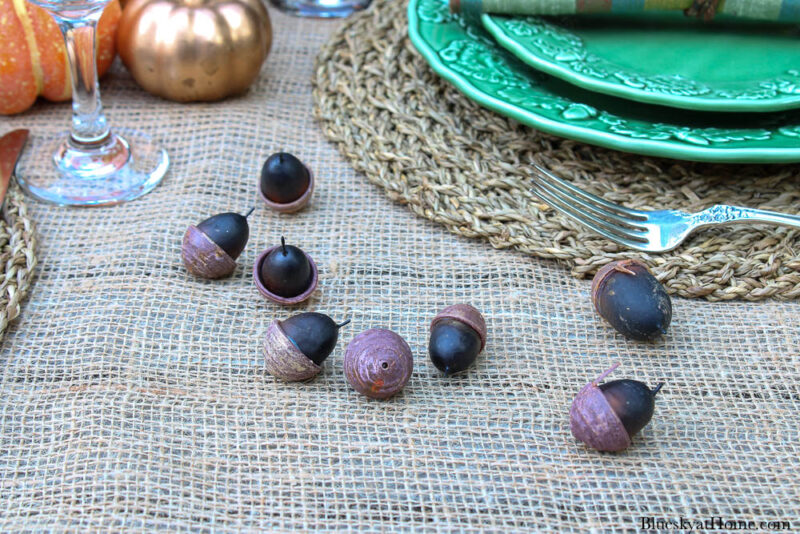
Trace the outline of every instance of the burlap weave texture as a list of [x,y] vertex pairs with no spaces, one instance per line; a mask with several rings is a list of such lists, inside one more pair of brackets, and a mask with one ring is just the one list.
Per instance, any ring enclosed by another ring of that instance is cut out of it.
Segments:
[[[140,201],[109,209],[67,210],[29,203],[40,237],[38,274],[27,301],[0,348],[0,531],[105,531],[236,532],[284,531],[599,532],[636,530],[641,517],[675,518],[785,519],[800,527],[800,450],[797,419],[800,367],[798,304],[788,301],[713,303],[676,299],[674,325],[664,342],[648,346],[624,341],[595,317],[589,298],[589,282],[572,279],[562,266],[454,235],[394,204],[350,167],[312,119],[311,79],[313,59],[337,23],[295,20],[271,10],[277,40],[256,86],[244,97],[215,104],[178,105],[142,93],[118,64],[102,86],[111,122],[161,135],[173,159],[166,182]],[[625,454],[601,455],[587,450],[571,438],[567,417],[570,402],[582,385],[616,360],[623,362],[618,376],[665,382],[653,421]],[[283,385],[265,373],[258,342],[272,319],[312,309],[351,320],[320,376],[309,384]],[[342,376],[343,347],[357,332],[387,326],[405,337],[414,351],[415,371],[404,393],[388,402],[371,401],[352,392]],[[252,207],[251,240],[232,278],[209,283],[188,277],[180,262],[180,242],[186,226],[216,212]],[[464,300],[484,311],[490,333],[486,350],[469,373],[445,380],[426,359],[427,325],[440,308]],[[320,267],[320,288],[309,304],[290,310],[266,302],[253,287],[249,274],[257,254],[283,236],[312,255]],[[257,199],[255,184],[265,156],[285,148],[311,164],[319,184],[310,208],[295,215],[269,213]],[[2,127],[54,131],[66,125],[70,106],[41,104],[28,114],[2,120]]]

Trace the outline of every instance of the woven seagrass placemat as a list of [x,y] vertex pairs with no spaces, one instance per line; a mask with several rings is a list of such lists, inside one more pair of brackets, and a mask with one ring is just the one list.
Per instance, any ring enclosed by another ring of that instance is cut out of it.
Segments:
[[636,254],[612,243],[552,210],[530,194],[528,184],[534,162],[613,202],[640,209],[674,208],[697,211],[720,202],[793,213],[800,209],[800,167],[796,165],[718,165],[691,163],[617,152],[547,135],[478,106],[436,75],[407,39],[406,2],[380,0],[378,9],[348,21],[325,46],[318,57],[314,80],[316,112],[328,137],[335,142],[354,167],[386,190],[390,198],[405,204],[416,213],[446,226],[454,234],[488,239],[496,248],[513,248],[538,257],[555,259],[569,265],[574,276],[589,277],[609,261],[630,257],[642,258],[672,294],[711,300],[780,298],[800,298],[800,231],[771,227],[713,229],[697,233],[674,252],[658,255]]
[[36,263],[36,238],[34,224],[29,214],[25,196],[15,184],[11,184],[3,204],[3,211],[0,223],[0,339],[1,342],[9,324],[21,314],[21,304],[27,294],[34,275]]

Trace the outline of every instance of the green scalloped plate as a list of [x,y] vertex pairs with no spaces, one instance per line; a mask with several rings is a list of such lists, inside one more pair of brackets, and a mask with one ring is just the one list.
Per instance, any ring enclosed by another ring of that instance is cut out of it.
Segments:
[[410,40],[437,73],[479,104],[544,132],[622,151],[696,161],[781,163],[800,161],[800,110],[757,114],[699,112],[645,104],[591,92],[530,68],[498,45],[482,27],[449,12],[447,0],[410,0],[408,8]]
[[800,107],[800,26],[719,17],[711,24],[685,17],[681,13],[660,12],[637,15],[603,15],[553,18],[483,15],[481,21],[498,43],[530,66],[584,88],[610,95],[653,104],[706,111],[777,111]]

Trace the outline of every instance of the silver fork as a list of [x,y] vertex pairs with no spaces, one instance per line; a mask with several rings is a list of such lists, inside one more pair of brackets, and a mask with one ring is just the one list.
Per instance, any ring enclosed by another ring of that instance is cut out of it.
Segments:
[[583,190],[555,176],[550,172],[534,164],[538,172],[534,173],[532,193],[558,211],[610,240],[632,249],[650,252],[664,252],[674,249],[696,230],[713,226],[737,223],[761,223],[800,228],[800,216],[742,207],[723,205],[716,205],[696,213],[689,213],[677,210],[646,211],[630,209],[607,201]]

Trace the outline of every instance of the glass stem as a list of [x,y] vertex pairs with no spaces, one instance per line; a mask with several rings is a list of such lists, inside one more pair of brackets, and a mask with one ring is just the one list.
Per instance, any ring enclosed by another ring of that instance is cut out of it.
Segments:
[[56,15],[56,19],[64,37],[71,76],[73,108],[70,142],[79,145],[101,145],[109,138],[109,128],[103,110],[99,94],[98,76],[96,62],[96,31],[97,23],[102,13],[101,9],[82,14],[81,18],[67,18]]

